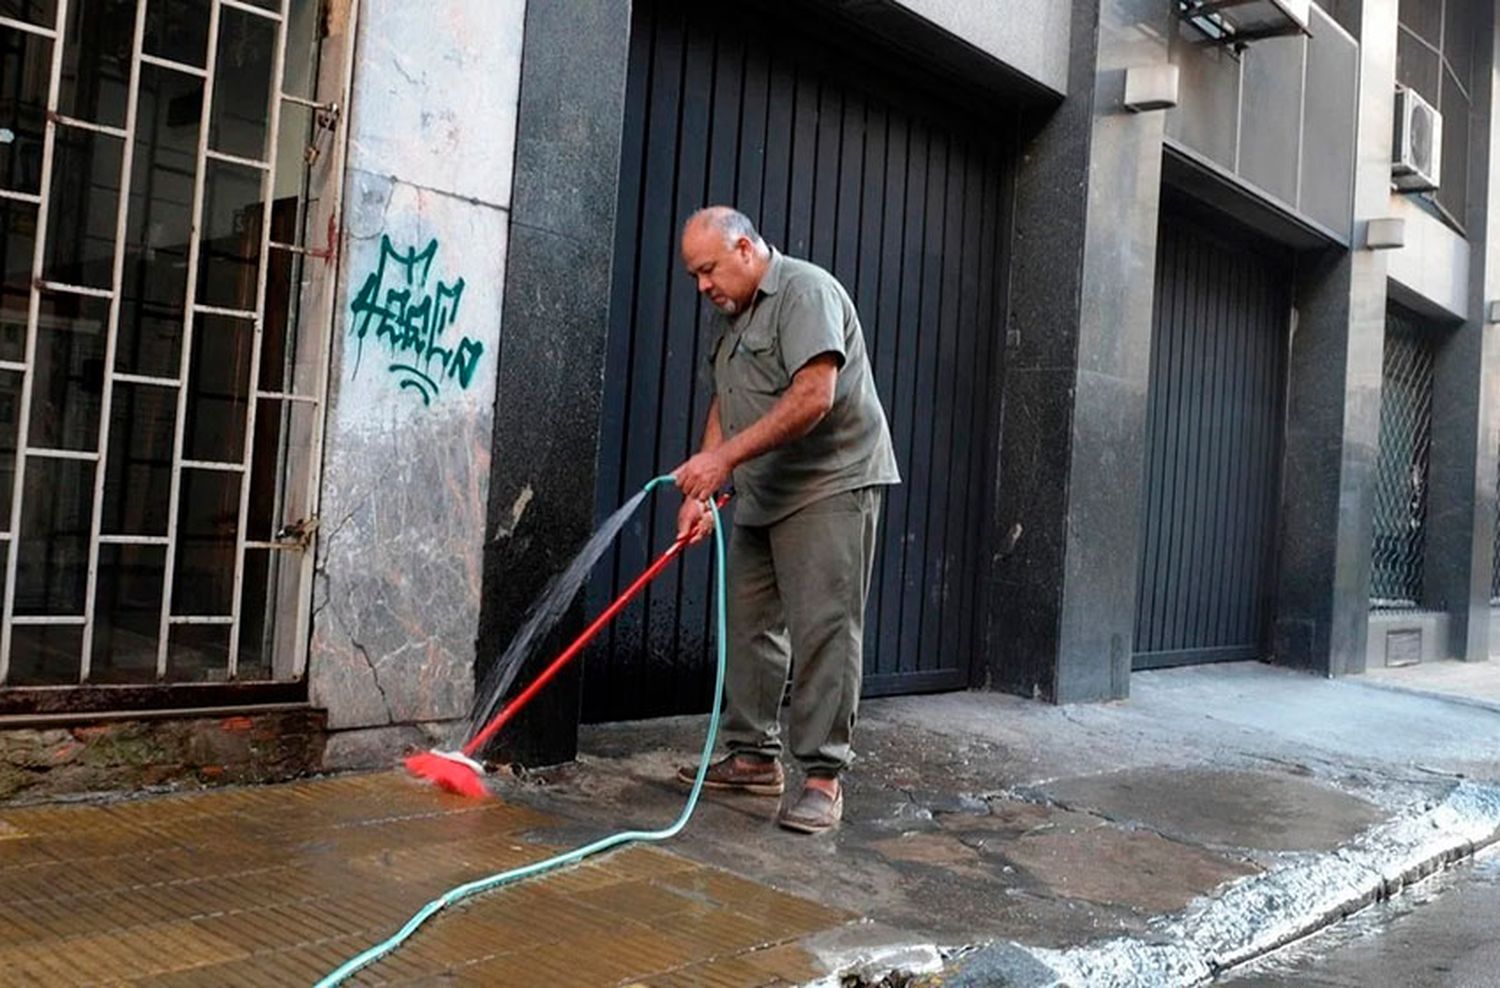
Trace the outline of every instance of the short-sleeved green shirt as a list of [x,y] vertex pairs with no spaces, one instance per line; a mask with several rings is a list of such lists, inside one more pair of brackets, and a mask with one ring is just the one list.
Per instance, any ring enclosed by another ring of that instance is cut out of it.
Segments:
[[850,490],[900,482],[886,417],[876,390],[860,323],[849,295],[832,275],[811,263],[786,257],[773,249],[770,263],[750,307],[722,324],[710,358],[721,426],[727,440],[762,418],[788,389],[795,373],[817,355],[835,353],[840,364],[832,409],[809,434],[742,464],[734,471],[737,524],[769,525],[820,499]]

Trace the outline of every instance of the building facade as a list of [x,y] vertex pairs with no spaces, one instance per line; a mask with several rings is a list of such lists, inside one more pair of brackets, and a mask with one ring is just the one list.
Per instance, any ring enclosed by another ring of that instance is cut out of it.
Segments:
[[[705,202],[737,203],[781,249],[832,269],[857,301],[906,482],[888,497],[867,627],[867,696],[986,687],[1060,703],[1126,698],[1133,670],[1254,658],[1330,676],[1437,658],[1487,659],[1500,580],[1497,515],[1500,277],[1489,249],[1494,208],[1496,5],[1488,0],[1255,0],[1225,7],[1191,0],[880,0],[704,5],[675,0],[437,0],[18,0],[0,9],[0,253],[0,476],[4,594],[0,625],[0,797],[169,781],[279,778],[308,769],[378,764],[451,731],[536,595],[615,506],[690,453],[705,408],[708,317],[675,258],[679,223]],[[709,700],[709,559],[692,553],[510,729],[495,753],[538,764],[572,757],[579,723],[704,710]],[[671,538],[671,498],[643,509],[601,564],[571,619],[606,601]]]

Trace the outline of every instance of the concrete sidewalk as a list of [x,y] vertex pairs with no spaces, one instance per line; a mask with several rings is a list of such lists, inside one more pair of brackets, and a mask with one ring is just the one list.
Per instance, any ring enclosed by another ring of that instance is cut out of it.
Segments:
[[[1329,682],[1250,663],[1138,674],[1128,703],[1058,708],[989,693],[871,701],[862,712],[858,764],[847,780],[845,827],[821,838],[797,837],[774,827],[775,799],[707,796],[686,832],[665,846],[627,848],[571,870],[486,894],[438,915],[400,951],[360,976],[360,984],[837,985],[841,976],[892,983],[1109,986],[1193,984],[1337,918],[1494,839],[1500,831],[1500,711],[1425,693],[1420,682],[1393,689],[1356,679]],[[577,765],[495,783],[500,799],[476,806],[387,773],[122,801],[0,810],[0,984],[305,985],[394,930],[415,909],[447,888],[626,827],[661,827],[678,813],[685,793],[668,780],[676,765],[694,759],[707,721],[694,717],[588,729]],[[1500,679],[1500,665],[1462,671]]]
[[1500,712],[1500,665],[1494,660],[1476,663],[1453,660],[1372,670],[1360,679],[1364,683],[1482,706]]
[[[862,709],[859,761],[847,781],[845,826],[833,836],[806,840],[774,828],[775,801],[748,797],[712,798],[673,851],[865,917],[862,937],[819,938],[809,946],[828,970],[860,970],[872,980],[893,966],[918,974],[942,966],[941,984],[1191,985],[1342,916],[1500,835],[1500,711],[1423,692],[1419,680],[1395,690],[1357,678],[1328,681],[1253,663],[1137,674],[1128,703],[1055,708],[1002,695],[971,693],[874,701]],[[659,820],[682,796],[667,780],[674,765],[691,759],[701,717],[592,728],[578,765],[509,787],[509,796],[577,821],[560,839],[581,837],[608,823]],[[1500,663],[1464,669],[1464,675],[1500,683]]]

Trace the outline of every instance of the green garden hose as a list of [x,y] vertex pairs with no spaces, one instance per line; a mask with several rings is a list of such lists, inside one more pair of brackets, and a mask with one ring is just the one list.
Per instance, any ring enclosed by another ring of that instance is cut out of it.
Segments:
[[[718,505],[708,500],[714,519],[716,617],[715,622],[716,673],[713,702],[699,765],[692,788],[680,814],[670,826],[656,831],[626,831],[617,833],[571,851],[531,864],[459,885],[422,907],[395,934],[352,958],[317,983],[317,988],[333,988],[360,970],[396,950],[430,918],[446,907],[477,894],[579,862],[592,855],[630,843],[663,841],[674,837],[686,826],[697,805],[716,742],[726,665],[726,606],[725,549]],[[660,485],[676,483],[670,474],[652,479],[644,489],[648,493]]]

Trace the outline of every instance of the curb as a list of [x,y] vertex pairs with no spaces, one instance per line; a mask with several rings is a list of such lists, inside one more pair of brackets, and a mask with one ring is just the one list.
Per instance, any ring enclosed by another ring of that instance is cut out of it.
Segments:
[[994,943],[955,959],[941,972],[913,983],[928,988],[976,988],[981,985],[1014,988],[1193,988],[1232,968],[1310,934],[1500,840],[1500,787],[1462,780],[1440,802],[1416,806],[1329,854],[1299,854],[1266,872],[1228,884],[1216,895],[1195,900],[1184,912],[1159,920],[1145,937],[1122,937],[1068,950],[1034,948],[1014,943]]
[[1463,695],[1388,680],[1364,678],[1358,685],[1374,689],[1384,690],[1401,694],[1444,702],[1500,714],[1500,702],[1479,697]]

